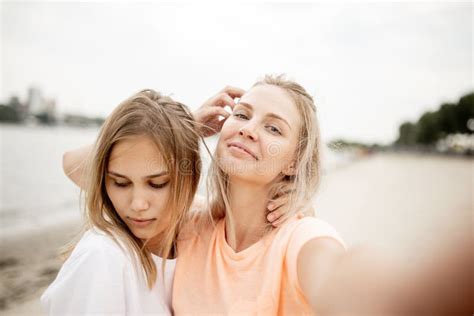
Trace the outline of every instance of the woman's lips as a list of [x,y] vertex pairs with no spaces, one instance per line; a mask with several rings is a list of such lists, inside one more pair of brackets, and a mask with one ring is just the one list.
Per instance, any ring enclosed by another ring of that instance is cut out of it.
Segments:
[[232,149],[238,151],[236,152],[244,153],[250,156],[256,160],[258,160],[258,157],[247,147],[241,143],[237,142],[232,142],[228,144],[228,148]]
[[149,225],[154,221],[156,220],[155,218],[149,219],[137,219],[128,217],[128,218],[133,225],[139,227],[145,227]]

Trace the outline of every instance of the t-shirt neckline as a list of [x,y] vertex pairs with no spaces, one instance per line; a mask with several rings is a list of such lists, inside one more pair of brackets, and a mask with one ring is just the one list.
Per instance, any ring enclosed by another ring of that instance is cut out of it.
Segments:
[[166,260],[167,264],[168,262],[171,263],[176,262],[177,258],[178,257],[176,257],[172,259],[164,259],[161,257],[155,254],[151,253],[152,258],[157,259],[155,260],[161,261]]
[[222,219],[218,224],[217,230],[218,232],[218,244],[229,257],[234,260],[240,260],[251,257],[260,253],[261,253],[261,249],[265,246],[266,242],[271,235],[273,235],[276,229],[266,234],[256,242],[241,251],[237,252],[228,244],[225,235],[225,219]]

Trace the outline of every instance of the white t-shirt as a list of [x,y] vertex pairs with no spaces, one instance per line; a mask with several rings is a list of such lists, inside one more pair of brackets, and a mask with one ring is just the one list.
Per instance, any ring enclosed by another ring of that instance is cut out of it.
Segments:
[[175,259],[166,261],[164,281],[161,272],[162,258],[152,255],[157,268],[157,279],[153,288],[149,290],[142,267],[135,264],[132,256],[124,251],[115,241],[103,232],[91,229],[87,231],[76,246],[71,255],[63,265],[56,278],[43,294],[40,301],[49,315],[86,315],[96,314],[119,315],[171,315],[171,298],[173,277],[176,263]]

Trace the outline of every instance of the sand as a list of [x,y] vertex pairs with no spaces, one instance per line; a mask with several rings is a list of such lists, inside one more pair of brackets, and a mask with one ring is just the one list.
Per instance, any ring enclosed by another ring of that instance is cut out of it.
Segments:
[[55,277],[61,265],[61,261],[59,258],[59,249],[75,237],[80,230],[80,222],[76,221],[63,222],[60,226],[51,227],[46,230],[39,230],[28,232],[23,232],[16,236],[2,237],[0,247],[1,258],[0,263],[0,310],[3,315],[41,315],[41,308],[39,304],[39,297],[44,290],[52,281]]
[[317,215],[335,226],[349,246],[363,246],[372,248],[382,254],[393,258],[406,260],[423,259],[420,255],[436,250],[440,246],[472,235],[474,203],[473,196],[474,160],[463,157],[427,156],[412,154],[377,154],[334,171],[324,179],[315,203]]
[[[472,234],[474,160],[461,157],[427,156],[414,154],[378,153],[360,159],[332,171],[324,177],[315,205],[318,216],[332,224],[341,234],[350,247],[369,247],[400,262],[422,262],[445,241]],[[0,292],[0,306],[2,315],[42,315],[38,299],[45,288],[54,278],[60,266],[60,262],[56,256],[58,247],[67,242],[80,228],[78,222],[69,222],[57,227],[52,227],[46,231],[37,231],[3,239],[0,248],[1,253],[0,270],[1,283]]]

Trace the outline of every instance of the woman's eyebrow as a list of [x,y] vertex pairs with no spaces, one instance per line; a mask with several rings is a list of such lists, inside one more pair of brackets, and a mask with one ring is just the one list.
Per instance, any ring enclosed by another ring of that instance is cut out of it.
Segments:
[[[147,179],[154,178],[163,176],[168,174],[168,172],[167,171],[163,171],[161,172],[145,176],[142,178]],[[118,177],[123,178],[129,179],[126,176],[116,172],[112,171],[107,171],[108,174]]]
[[240,102],[236,105],[241,105],[250,109],[251,110],[253,110],[253,106],[250,104],[244,102]]
[[291,127],[289,123],[283,118],[274,113],[271,113],[267,114],[267,117],[269,117],[277,119],[283,121],[289,128],[291,131]]

